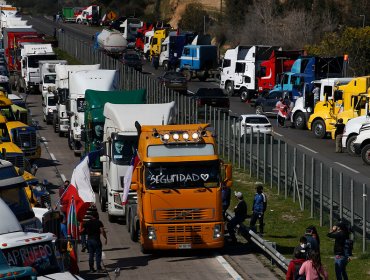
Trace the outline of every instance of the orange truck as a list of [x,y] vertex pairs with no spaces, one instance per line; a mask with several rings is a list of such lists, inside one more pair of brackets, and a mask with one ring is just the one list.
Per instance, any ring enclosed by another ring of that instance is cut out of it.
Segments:
[[224,244],[224,224],[222,212],[221,185],[232,186],[232,168],[230,164],[224,164],[218,156],[216,140],[208,124],[188,124],[180,125],[137,126],[139,135],[136,164],[131,181],[131,189],[137,191],[137,200],[128,202],[127,206],[126,225],[129,230],[131,239],[139,242],[143,253],[147,253],[154,250],[182,249],[198,249],[221,248]]

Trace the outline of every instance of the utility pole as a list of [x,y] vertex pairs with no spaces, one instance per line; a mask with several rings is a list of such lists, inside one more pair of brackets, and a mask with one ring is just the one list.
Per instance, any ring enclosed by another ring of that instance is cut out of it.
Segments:
[[362,24],[362,28],[366,27],[365,26],[365,23],[366,15],[363,14],[359,16],[363,18]]

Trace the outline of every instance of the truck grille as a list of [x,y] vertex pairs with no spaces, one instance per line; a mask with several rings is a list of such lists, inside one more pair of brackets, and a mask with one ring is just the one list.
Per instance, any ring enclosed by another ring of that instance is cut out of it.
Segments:
[[157,222],[158,221],[168,221],[166,222],[173,220],[179,221],[180,219],[181,221],[188,220],[205,220],[214,219],[215,213],[214,209],[201,209],[197,208],[199,209],[175,209],[155,210],[154,212],[154,216]]
[[202,244],[204,243],[202,237],[198,235],[194,236],[168,236],[167,239],[167,244],[171,245],[188,243],[193,244]]
[[36,136],[36,132],[34,131],[25,133],[19,132],[18,136],[19,136],[14,143],[19,147],[22,149],[28,150],[29,149],[35,149],[37,144]]
[[168,226],[167,231],[169,233],[178,233],[195,232],[201,232],[201,226],[188,226],[184,225],[186,226]]
[[25,164],[24,162],[24,158],[23,155],[11,155],[7,154],[6,156],[6,160],[10,162],[15,166],[19,168],[24,168]]

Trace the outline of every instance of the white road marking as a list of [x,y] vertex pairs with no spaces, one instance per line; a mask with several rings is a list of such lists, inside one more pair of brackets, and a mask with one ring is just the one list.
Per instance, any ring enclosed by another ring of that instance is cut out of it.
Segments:
[[64,174],[62,174],[60,175],[63,182],[67,181],[66,180],[66,178]]
[[346,168],[351,171],[355,173],[360,173],[360,172],[356,170],[349,167],[348,166],[338,162],[333,162],[335,163],[345,168]]
[[45,144],[46,146],[48,143],[45,137],[41,137],[41,142]]
[[273,134],[279,136],[279,137],[283,137],[283,135],[276,132],[273,132]]
[[315,153],[319,153],[318,152],[305,146],[301,144],[298,144],[298,146],[300,146],[305,149],[311,151],[311,152],[317,154]]
[[56,161],[56,159],[53,153],[50,153],[50,156],[53,161]]
[[216,258],[220,264],[221,264],[234,280],[243,280],[243,279],[231,266],[222,256],[216,256]]

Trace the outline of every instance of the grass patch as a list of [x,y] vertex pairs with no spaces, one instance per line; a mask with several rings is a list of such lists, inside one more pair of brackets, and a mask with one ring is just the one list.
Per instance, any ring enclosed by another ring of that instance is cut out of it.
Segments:
[[[264,187],[264,192],[267,196],[268,200],[267,209],[265,215],[265,232],[264,239],[277,243],[277,250],[287,258],[291,260],[294,247],[299,244],[299,239],[304,233],[306,227],[312,224],[316,226],[318,230],[320,239],[320,248],[322,261],[329,273],[329,279],[335,279],[333,252],[334,240],[325,236],[329,230],[328,224],[320,228],[318,218],[310,218],[309,210],[301,211],[298,202],[294,203],[291,197],[285,200],[283,195],[278,195],[276,188],[271,189],[269,185]],[[349,279],[370,279],[370,253],[362,254],[362,242],[360,238],[355,239],[355,240],[352,261],[348,264],[347,269]],[[241,170],[234,169],[233,176],[233,191],[241,191],[243,194],[248,206],[248,214],[251,215],[251,209],[255,192],[254,182],[257,180],[250,177]],[[237,202],[237,200],[233,195],[229,209],[233,209]],[[249,219],[244,223],[248,226]],[[328,216],[323,219],[328,221]]]
[[58,59],[63,60],[67,60],[69,65],[81,65],[82,63],[74,57],[69,54],[66,52],[58,48],[54,48],[54,51],[58,58]]

